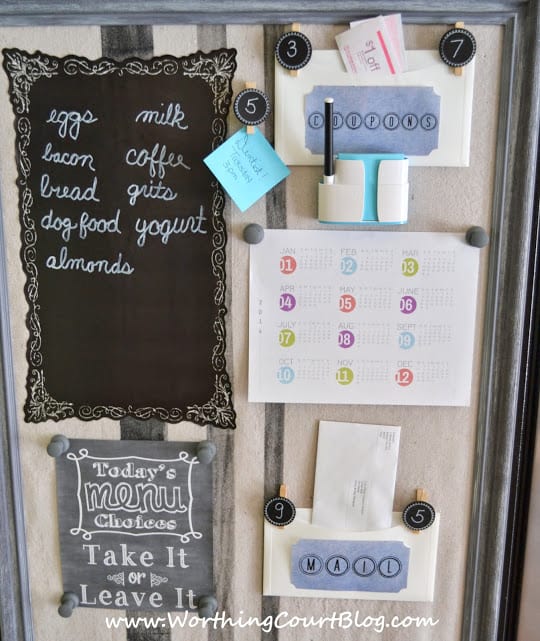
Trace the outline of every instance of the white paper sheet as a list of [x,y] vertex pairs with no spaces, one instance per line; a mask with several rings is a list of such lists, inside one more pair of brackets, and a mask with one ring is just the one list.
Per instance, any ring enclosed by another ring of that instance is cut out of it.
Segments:
[[439,131],[439,147],[426,156],[409,156],[410,166],[468,166],[471,128],[474,80],[474,59],[460,76],[455,75],[452,69],[442,62],[437,51],[407,50],[408,71],[388,77],[381,77],[369,83],[346,71],[337,50],[315,50],[307,66],[299,72],[298,76],[293,76],[277,62],[275,68],[275,150],[287,165],[323,165],[323,157],[319,154],[312,154],[305,145],[304,99],[317,85],[348,86],[430,86],[441,96],[441,105]]
[[[290,525],[283,528],[277,528],[265,521],[264,528],[264,549],[263,594],[267,595],[330,598],[405,601],[433,601],[437,555],[440,515],[437,514],[434,524],[428,529],[416,534],[402,524],[401,513],[393,512],[392,528],[361,533],[356,533],[318,527],[311,524],[311,509],[297,509],[296,519]],[[290,582],[290,571],[291,547],[301,539],[314,539],[387,541],[392,540],[401,541],[410,548],[409,571],[407,588],[398,593],[341,591],[298,589]]]
[[320,421],[319,426],[312,517],[313,524],[323,527],[360,531],[384,529],[391,526],[396,474],[399,450],[400,427],[336,422]]
[[479,256],[479,250],[466,244],[464,235],[445,233],[366,232],[267,230],[261,243],[250,247],[250,303],[249,400],[254,402],[331,403],[390,405],[469,405],[470,398]]

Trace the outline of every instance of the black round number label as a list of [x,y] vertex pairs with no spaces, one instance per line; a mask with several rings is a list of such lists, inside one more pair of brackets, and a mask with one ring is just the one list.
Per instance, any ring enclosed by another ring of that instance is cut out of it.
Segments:
[[296,511],[294,504],[289,499],[282,497],[274,497],[265,503],[264,512],[265,517],[272,525],[279,526],[289,525],[295,519]]
[[433,507],[430,503],[423,501],[416,501],[409,504],[404,510],[402,516],[404,524],[410,529],[415,530],[422,530],[426,529],[432,525],[435,519],[435,511]]
[[268,98],[264,92],[260,90],[252,88],[248,88],[240,92],[237,96],[234,102],[234,112],[239,121],[247,125],[257,125],[261,123],[266,119],[270,112],[270,103]]
[[460,67],[469,63],[473,58],[476,52],[476,42],[472,33],[466,29],[460,28],[455,28],[445,33],[441,39],[439,46],[439,52],[442,59],[445,63],[453,67]]
[[292,70],[297,70],[306,66],[311,58],[312,52],[312,48],[310,40],[305,35],[300,32],[292,31],[282,35],[277,42],[275,50],[277,59],[280,64],[287,69]]

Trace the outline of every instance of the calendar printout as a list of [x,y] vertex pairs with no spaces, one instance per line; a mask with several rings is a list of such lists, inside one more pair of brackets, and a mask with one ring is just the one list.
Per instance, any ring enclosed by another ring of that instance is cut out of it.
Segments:
[[470,398],[479,258],[479,250],[466,244],[463,234],[441,233],[266,230],[264,240],[250,248],[250,284],[249,401],[262,402],[427,405],[468,406]]

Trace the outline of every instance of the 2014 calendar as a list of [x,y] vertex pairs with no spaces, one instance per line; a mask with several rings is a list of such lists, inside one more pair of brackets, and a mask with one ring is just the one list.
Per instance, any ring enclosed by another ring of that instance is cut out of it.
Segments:
[[250,247],[250,312],[249,401],[258,402],[434,405],[469,406],[470,397],[479,258],[479,250],[468,245],[463,234],[445,233],[267,230],[261,243]]

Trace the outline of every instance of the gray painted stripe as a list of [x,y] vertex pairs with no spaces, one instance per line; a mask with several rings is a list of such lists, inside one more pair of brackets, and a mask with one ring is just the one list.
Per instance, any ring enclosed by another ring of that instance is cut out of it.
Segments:
[[[234,432],[215,428],[209,426],[207,438],[216,444],[218,454],[213,464],[214,478],[214,521],[213,525],[214,547],[214,581],[219,611],[223,611],[230,616],[235,611],[233,593],[231,583],[234,569],[235,535],[235,523],[232,517],[235,509],[234,480]],[[227,47],[226,25],[198,25],[197,30],[197,45],[200,50],[206,52],[216,49]],[[228,627],[215,629],[210,626],[208,633],[208,641],[234,641],[236,628]],[[225,302],[227,309],[231,311],[232,293],[231,280],[232,268],[230,252],[226,253],[227,288]],[[234,380],[232,362],[232,322],[226,324],[229,332],[227,339],[227,368],[232,381]],[[230,202],[227,198],[224,210],[224,216],[229,232],[230,218]]]
[[[123,59],[132,57],[149,58],[153,55],[153,35],[151,26],[123,26],[101,27],[102,55],[108,57],[116,59]],[[130,417],[120,420],[121,440],[166,440],[166,424],[156,419],[143,421]],[[127,641],[170,641],[171,636],[168,626],[157,629],[146,629],[141,625],[140,627],[126,630]],[[147,612],[146,617],[151,618],[155,614]],[[139,616],[145,616],[143,612]]]
[[109,26],[101,28],[102,55],[108,57],[120,60],[132,57],[149,58],[153,55],[153,35],[151,26]]
[[[284,482],[283,473],[283,465],[284,419],[285,409],[283,404],[265,404],[265,435],[264,440],[265,450],[264,477],[265,499],[276,495],[280,484]],[[283,229],[287,228],[286,211],[286,193],[285,182],[282,182],[266,195],[266,228]],[[282,26],[266,25],[264,29],[264,69],[266,81],[265,91],[274,105],[274,53],[275,43],[284,30]],[[274,616],[280,612],[280,597],[262,597],[262,617]],[[266,136],[270,143],[274,143],[274,124],[272,113],[266,123]],[[261,639],[268,641],[277,641],[279,637],[279,630],[274,628],[270,633],[261,632]]]

